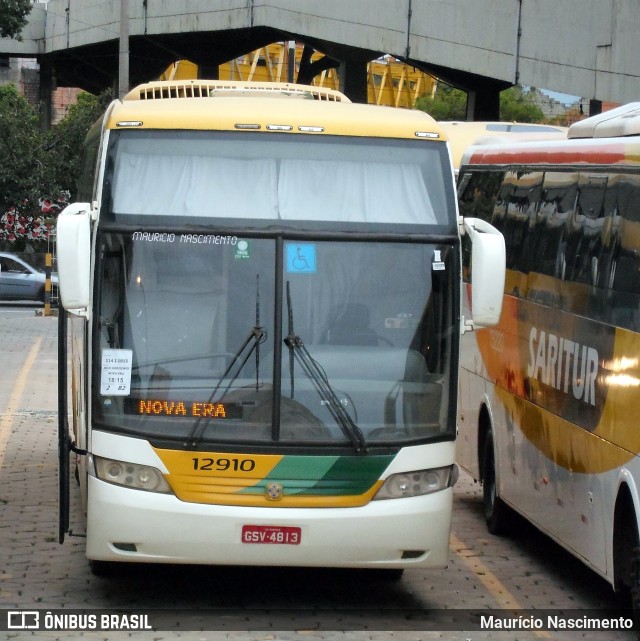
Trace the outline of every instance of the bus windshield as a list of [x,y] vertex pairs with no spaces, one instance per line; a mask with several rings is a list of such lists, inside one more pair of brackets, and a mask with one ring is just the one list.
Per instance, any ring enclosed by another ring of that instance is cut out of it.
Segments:
[[[455,283],[458,273],[453,246],[412,242],[370,241],[324,241],[191,233],[101,231],[99,236],[96,267],[100,286],[94,345],[95,381],[99,381],[100,393],[94,395],[93,419],[100,428],[193,447],[206,443],[315,445],[362,448],[369,445],[454,438],[451,416],[452,339],[455,334]],[[109,363],[114,358],[126,362],[115,382]]]
[[197,131],[143,131],[111,131],[105,182],[105,214],[119,216],[165,216],[204,219],[238,219],[356,223],[382,223],[424,225],[446,225],[455,231],[455,219],[449,161],[444,144],[420,140],[354,138],[323,136]]

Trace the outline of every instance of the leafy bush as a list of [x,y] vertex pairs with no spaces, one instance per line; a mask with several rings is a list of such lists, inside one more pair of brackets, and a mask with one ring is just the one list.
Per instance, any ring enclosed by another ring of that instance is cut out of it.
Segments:
[[0,248],[22,251],[28,245],[37,246],[50,239],[57,216],[64,207],[76,198],[76,185],[81,169],[83,141],[91,125],[101,115],[111,98],[108,92],[98,96],[87,93],[79,94],[77,103],[69,108],[67,115],[58,125],[45,132],[40,127],[38,110],[29,104],[13,85],[0,86]]

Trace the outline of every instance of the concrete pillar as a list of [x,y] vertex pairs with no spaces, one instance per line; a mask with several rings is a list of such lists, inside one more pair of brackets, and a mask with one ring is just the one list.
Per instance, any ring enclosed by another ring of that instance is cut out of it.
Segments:
[[129,56],[130,52],[129,47],[129,0],[120,0],[120,18],[119,51],[118,92],[118,98],[121,99],[127,94],[130,88],[130,64]]
[[477,121],[496,121],[500,120],[500,91],[497,87],[491,86],[486,86],[481,88],[468,91],[467,108],[467,119]]
[[288,42],[287,72],[287,83],[294,83],[296,79],[295,66],[296,49],[295,51],[296,43],[293,39]]
[[340,74],[340,87],[342,92],[352,101],[358,103],[368,103],[367,61],[352,61],[341,62],[339,74]]
[[46,131],[51,127],[52,117],[52,110],[53,76],[53,66],[49,57],[44,56],[39,59],[39,96],[40,110],[39,115],[40,127],[42,131]]

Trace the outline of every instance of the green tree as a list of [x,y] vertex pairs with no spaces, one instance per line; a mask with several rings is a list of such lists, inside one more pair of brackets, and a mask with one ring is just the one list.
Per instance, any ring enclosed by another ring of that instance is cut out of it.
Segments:
[[98,97],[84,92],[79,94],[77,103],[70,107],[66,116],[59,124],[45,133],[40,130],[38,110],[29,104],[13,85],[0,86],[0,213],[18,205],[23,208],[26,200],[34,209],[42,198],[56,197],[60,191],[68,191],[75,198],[76,185],[81,169],[83,142],[90,127],[102,114],[111,97],[108,91]]
[[[415,107],[428,113],[437,120],[467,120],[466,110],[467,96],[465,92],[439,82],[436,93],[433,97],[427,94],[420,96],[416,102]],[[544,122],[544,114],[535,101],[537,90],[533,88],[525,89],[518,86],[500,92],[500,120],[535,123]]]
[[37,109],[29,104],[13,85],[0,86],[0,249],[9,249],[13,251],[24,251],[28,244],[40,250],[55,223],[55,219],[70,198],[75,199],[81,169],[83,141],[89,129],[102,113],[110,98],[108,93],[98,96],[82,93],[60,124],[45,133],[41,131]]
[[56,183],[61,189],[70,192],[72,202],[76,197],[77,183],[81,172],[83,143],[88,131],[95,121],[102,115],[112,98],[110,90],[98,96],[85,92],[79,94],[76,103],[70,106],[64,119],[48,132],[46,144]]
[[427,94],[420,96],[416,101],[415,108],[419,109],[427,113],[437,120],[466,120],[466,107],[467,97],[466,93],[443,83],[439,82],[435,93],[433,97]]
[[500,97],[500,120],[510,122],[515,121],[525,123],[539,123],[544,121],[544,115],[542,111],[535,101],[536,92],[533,88],[526,90],[519,86],[515,86],[501,92]]
[[27,17],[31,10],[32,5],[30,0],[0,0],[0,37],[15,38],[13,39],[22,40],[20,33],[22,29],[27,23]]
[[58,187],[55,181],[55,173],[50,164],[46,152],[46,139],[40,129],[38,113],[16,89],[13,85],[0,86],[0,211],[27,201],[35,204],[43,194],[53,193]]
[[0,86],[0,248],[5,249],[7,244],[12,251],[23,251],[35,239],[47,239],[50,222],[45,220],[40,204],[42,197],[56,192],[57,188],[53,171],[48,161],[44,134],[40,130],[38,113],[16,89],[13,85]]

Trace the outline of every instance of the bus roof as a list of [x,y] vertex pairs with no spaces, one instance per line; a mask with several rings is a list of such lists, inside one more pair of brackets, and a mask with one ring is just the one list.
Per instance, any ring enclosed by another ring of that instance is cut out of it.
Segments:
[[591,138],[622,137],[640,134],[640,102],[632,102],[575,123],[569,128],[568,138]]
[[107,117],[106,127],[110,129],[136,128],[141,129],[224,130],[232,131],[243,130],[271,131],[369,137],[446,139],[444,132],[432,118],[422,111],[373,106],[352,103],[340,92],[302,85],[271,83],[251,83],[220,81],[186,80],[148,83],[132,90],[122,101],[115,101]]
[[493,144],[516,140],[533,140],[566,138],[568,128],[557,126],[529,123],[486,121],[440,121],[439,124],[446,133],[450,143],[452,159],[455,169],[459,168],[464,153],[471,145],[484,144]]
[[640,166],[640,102],[632,102],[575,123],[570,127],[565,141],[554,141],[516,145],[496,145],[488,148],[472,147],[464,154],[461,164],[504,165],[522,164],[533,165],[580,165],[623,166],[636,167]]
[[563,165],[606,166],[640,166],[640,137],[630,138],[582,139],[525,142],[471,147],[464,155],[460,166],[481,165],[507,166],[514,165],[545,166]]

